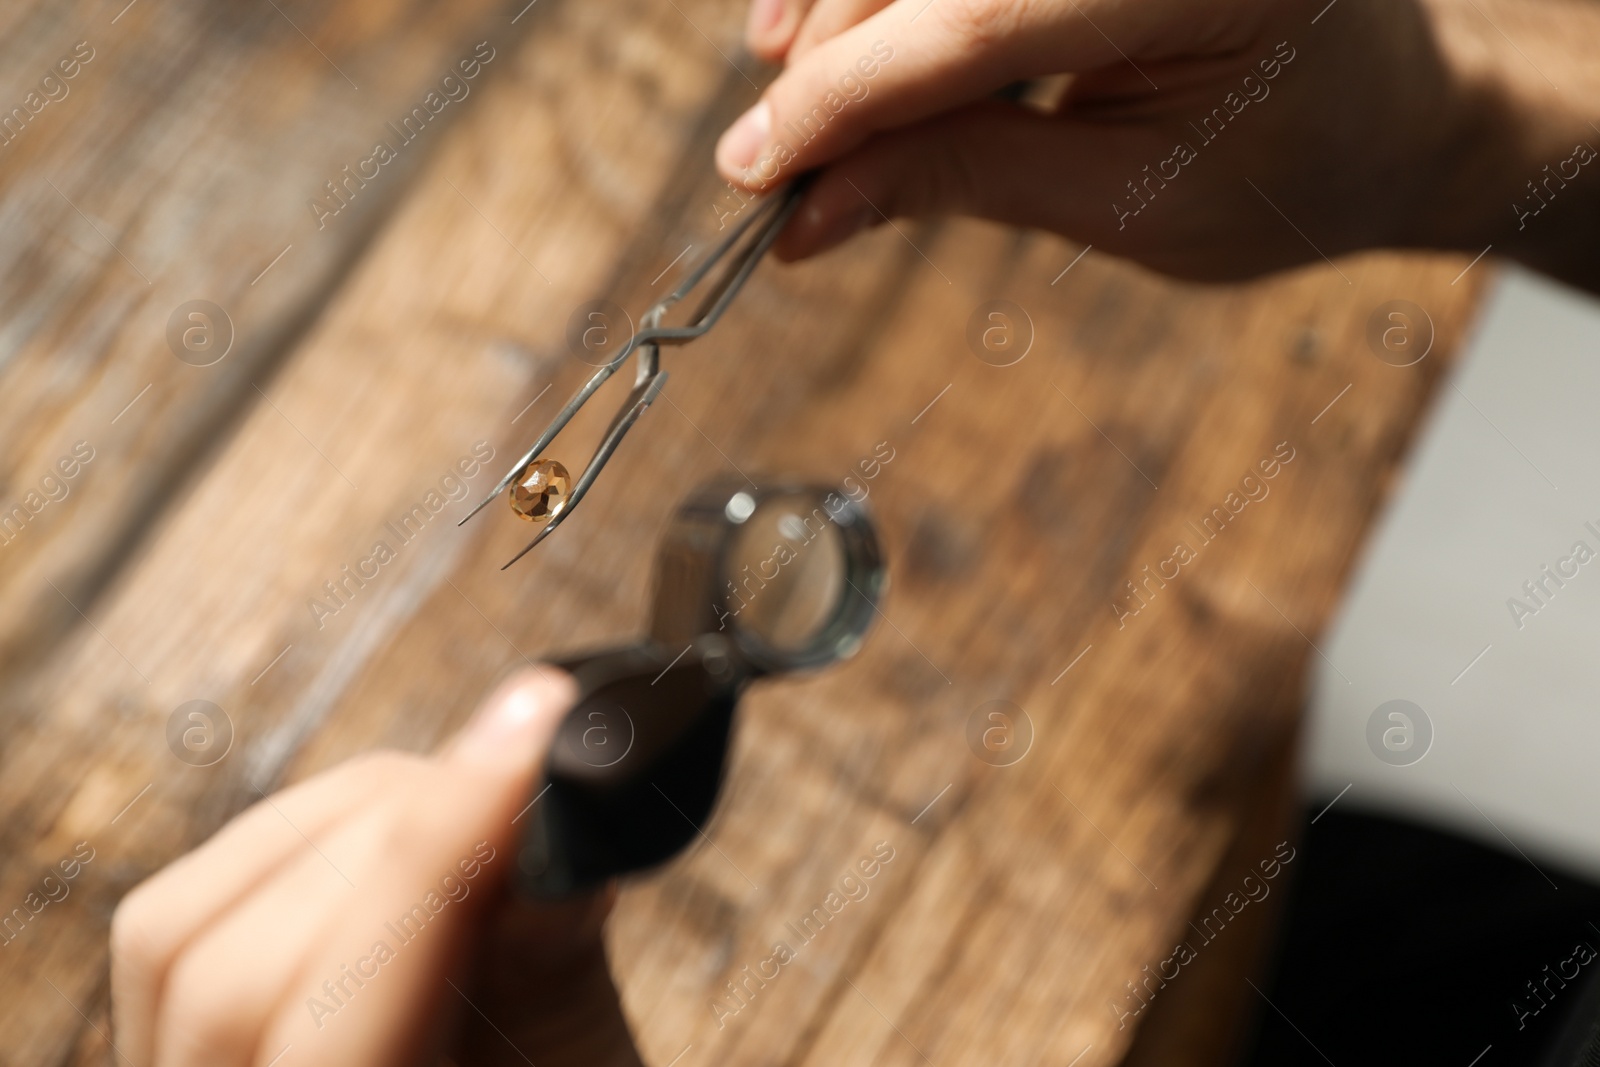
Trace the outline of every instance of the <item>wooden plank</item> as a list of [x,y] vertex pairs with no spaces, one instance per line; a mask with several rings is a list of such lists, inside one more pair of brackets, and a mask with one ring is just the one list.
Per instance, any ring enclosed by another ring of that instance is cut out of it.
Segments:
[[[412,108],[481,40],[520,32],[491,0],[424,8],[342,2],[232,5],[77,0],[8,5],[0,38],[0,112],[25,107],[0,138],[0,300],[9,310],[0,344],[0,670],[31,665],[79,620],[189,475],[206,464],[294,338],[304,329],[448,126],[495,67],[452,89],[463,101],[446,105],[372,182],[349,186],[349,206],[319,221],[308,205],[315,198],[337,205],[323,185],[366,156]],[[178,360],[168,344],[169,321],[180,306],[199,298],[220,306],[231,322],[232,346],[220,363],[200,368]],[[56,466],[78,441],[93,459],[63,482]]]
[[[256,796],[376,743],[425,748],[454,726],[498,673],[527,656],[631,633],[642,622],[653,537],[684,490],[725,467],[841,478],[885,440],[896,452],[870,488],[896,570],[886,621],[858,659],[832,672],[766,686],[748,700],[727,797],[704,847],[625,891],[610,937],[628,1009],[650,1062],[710,1063],[970,1061],[1115,1063],[1128,1041],[1105,1003],[1168,950],[1243,824],[1297,707],[1299,668],[1325,615],[1391,468],[1472,304],[1473,291],[1447,284],[1463,263],[1373,256],[1342,264],[1352,286],[1324,267],[1229,291],[1172,285],[1092,254],[1053,286],[1076,247],[975,224],[887,229],[811,265],[764,270],[710,338],[668,359],[674,380],[571,524],[510,573],[496,569],[528,532],[497,507],[460,532],[439,515],[328,617],[307,606],[484,437],[502,463],[587,369],[562,354],[566,317],[579,301],[607,293],[635,310],[670,283],[672,257],[714,230],[718,188],[705,161],[720,120],[737,112],[743,82],[706,41],[732,54],[741,16],[735,4],[706,2],[618,11],[558,5],[461,123],[334,303],[90,614],[18,699],[32,719],[0,756],[0,839],[17,859],[0,876],[0,893],[15,899],[76,839],[96,843],[91,877],[10,951],[0,1011],[21,1060],[59,1059],[81,1025],[63,997],[91,1013],[103,996],[103,923],[118,895]],[[1297,455],[1213,545],[1121,629],[1110,600],[1284,439]],[[895,856],[775,980],[729,1015],[726,989],[881,840]],[[1399,295],[1427,305],[1440,329],[1439,357],[1401,372],[1375,361],[1361,338],[1372,307]],[[1027,308],[1038,334],[1028,358],[1008,369],[980,363],[963,338],[976,305],[999,295]],[[173,708],[195,697],[220,703],[238,728],[233,751],[208,769],[175,761],[163,734]],[[965,740],[971,713],[995,698],[1026,707],[1037,731],[1032,751],[1011,768],[981,763]],[[593,441],[609,411],[592,410],[572,426],[575,442]]]

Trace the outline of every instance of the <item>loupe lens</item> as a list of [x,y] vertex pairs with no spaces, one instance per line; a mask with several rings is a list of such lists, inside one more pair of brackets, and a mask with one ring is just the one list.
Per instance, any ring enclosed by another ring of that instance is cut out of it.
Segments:
[[680,511],[662,544],[652,634],[664,642],[692,640],[701,633],[719,633],[730,638],[742,663],[757,675],[821,666],[854,654],[870,627],[887,580],[880,549],[870,517],[860,504],[830,488],[790,484],[753,488],[745,481],[730,481],[704,486]]
[[[748,661],[765,671],[793,670],[824,665],[855,653],[870,626],[884,582],[879,546],[868,516],[858,504],[837,492],[811,487],[789,487],[739,493],[731,499],[730,526],[720,556],[720,613],[732,631],[733,641]],[[748,510],[742,521],[731,521]]]
[[770,496],[755,505],[747,518],[733,529],[723,558],[722,586],[725,604],[738,631],[753,636],[781,655],[796,655],[813,645],[836,614],[845,590],[845,552],[839,532],[829,513],[812,494],[801,492]]

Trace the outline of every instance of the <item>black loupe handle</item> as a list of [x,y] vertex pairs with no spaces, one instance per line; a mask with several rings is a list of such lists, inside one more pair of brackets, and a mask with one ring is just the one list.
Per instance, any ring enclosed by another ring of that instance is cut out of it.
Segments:
[[710,815],[720,785],[735,705],[742,685],[718,639],[710,639],[686,651],[650,643],[605,652],[562,664],[578,680],[581,697],[558,731],[547,765],[545,787],[531,810],[518,862],[525,889],[537,896],[557,896],[577,892],[623,872],[648,868],[664,862],[692,839]]

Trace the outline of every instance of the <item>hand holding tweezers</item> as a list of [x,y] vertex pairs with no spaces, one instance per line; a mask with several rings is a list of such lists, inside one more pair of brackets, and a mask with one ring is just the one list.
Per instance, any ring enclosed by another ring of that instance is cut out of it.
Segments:
[[[622,438],[661,392],[668,375],[659,368],[659,346],[684,344],[706,333],[716,323],[757,266],[797,207],[806,179],[803,175],[778,193],[764,199],[674,290],[645,313],[638,328],[615,357],[605,364],[572,396],[526,453],[458,525],[464,524],[500,494],[542,453],[579,410],[632,353],[637,352],[637,370],[634,385],[611,422],[596,451],[570,492],[536,536],[501,568],[506,569],[543,540],[576,508],[621,442]],[[694,291],[714,268],[727,261],[686,326],[662,326],[666,311]]]

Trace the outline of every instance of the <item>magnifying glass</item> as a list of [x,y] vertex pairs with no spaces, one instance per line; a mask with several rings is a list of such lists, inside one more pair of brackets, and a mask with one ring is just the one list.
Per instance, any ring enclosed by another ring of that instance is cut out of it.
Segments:
[[621,874],[662,864],[698,836],[714,806],[724,772],[734,714],[744,688],[768,676],[822,667],[855,654],[869,630],[888,579],[875,529],[864,507],[836,489],[785,483],[757,488],[740,479],[703,485],[682,504],[660,543],[649,633],[634,644],[556,661],[577,680],[580,696],[557,733],[517,856],[519,885],[530,896],[555,897],[580,892]]

